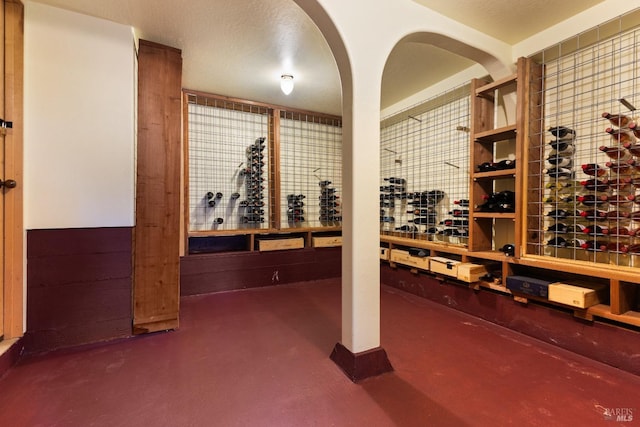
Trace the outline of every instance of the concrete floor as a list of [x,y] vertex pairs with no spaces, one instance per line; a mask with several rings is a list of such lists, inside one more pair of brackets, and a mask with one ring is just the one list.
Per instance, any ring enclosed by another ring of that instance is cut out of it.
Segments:
[[[328,357],[340,336],[340,284],[339,279],[182,298],[180,330],[29,357],[21,361],[0,380],[0,426],[9,426],[357,426],[587,426],[640,425],[640,378],[412,295],[384,286],[381,293],[381,341],[396,371],[354,385]],[[633,421],[609,421],[605,415],[606,409],[632,415]]]

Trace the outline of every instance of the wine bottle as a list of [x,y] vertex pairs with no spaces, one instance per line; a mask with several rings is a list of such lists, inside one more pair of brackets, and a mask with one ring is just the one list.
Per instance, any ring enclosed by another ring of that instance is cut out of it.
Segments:
[[564,157],[572,155],[575,151],[575,147],[572,143],[565,141],[552,141],[548,143],[553,148],[553,155],[558,156]]
[[304,214],[304,211],[300,209],[289,208],[287,211],[287,214],[290,215],[300,215]]
[[446,219],[441,222],[441,225],[444,225],[448,227],[462,227],[470,225],[468,220],[454,219]]
[[547,247],[548,246],[557,247],[566,247],[567,243],[567,241],[562,237],[554,237],[546,242]]
[[425,230],[425,234],[438,234],[439,229],[438,231],[437,227],[429,227]]
[[233,193],[232,193],[230,197],[233,200],[235,200],[239,198],[240,196],[241,195],[237,192]]
[[566,196],[562,197],[550,196],[545,196],[542,201],[546,203],[554,204],[566,203],[570,204],[574,204],[578,201],[577,198],[579,196]]
[[393,200],[387,201],[380,200],[380,206],[382,207],[389,208],[393,208],[395,207],[395,203]]
[[586,240],[582,239],[571,239],[567,241],[566,247],[571,248],[582,248],[582,245],[586,243]]
[[610,229],[608,234],[611,236],[628,236],[629,234],[629,229],[626,227],[615,227]]
[[604,218],[606,218],[607,213],[606,211],[598,210],[585,210],[587,211],[582,211],[580,212],[580,216],[587,219],[596,220]]
[[587,227],[581,224],[573,224],[568,226],[567,227],[567,234],[570,234],[583,233],[586,228]]
[[599,150],[606,154],[610,158],[615,160],[622,161],[627,160],[631,158],[631,153],[627,150],[626,150],[624,146],[603,146],[605,145],[599,147]]
[[325,187],[331,184],[332,182],[328,180],[323,180],[319,181],[319,186],[321,187]]
[[404,178],[390,177],[388,178],[384,178],[385,181],[387,181],[392,184],[399,184],[403,185],[407,182],[406,181]]
[[[332,194],[330,195],[322,196],[322,195],[317,198],[320,200],[330,200],[330,201],[339,199],[340,198],[338,195]],[[388,195],[392,197],[389,198],[393,198],[393,195]],[[386,194],[385,196],[387,196]]]
[[[615,205],[613,206],[628,204],[629,202],[633,200],[626,196],[618,194],[614,195],[604,195],[600,197],[606,198],[606,201],[611,205]],[[637,203],[640,203],[639,199]]]
[[468,207],[469,205],[469,200],[467,199],[460,199],[462,200],[458,200],[454,201],[454,204],[458,205],[461,207]]
[[218,224],[222,224],[224,221],[224,219],[220,217],[219,217],[214,220],[214,223]]
[[565,218],[566,218],[571,215],[570,214],[567,210],[561,209],[558,209],[548,212],[546,216],[558,219]]
[[[324,216],[328,216],[335,215],[339,213],[339,211],[335,209],[331,209],[327,210],[325,209],[321,209],[320,214],[320,215]],[[382,214],[383,216],[385,215],[383,214]]]
[[572,158],[568,157],[562,157],[555,155],[551,154],[546,159],[550,165],[557,167],[571,167],[572,163]]
[[437,213],[431,209],[415,209],[413,210],[407,210],[406,212],[410,214],[421,216],[428,215],[434,215]]
[[256,208],[256,207],[248,208],[248,209],[246,213],[248,214],[263,215],[264,213],[264,209]]
[[612,172],[619,174],[623,174],[625,175],[633,173],[635,169],[635,160],[629,160],[622,162],[607,162],[606,165]]
[[290,201],[299,201],[304,199],[307,197],[303,194],[291,194],[287,195],[287,200]]
[[568,190],[574,185],[574,183],[570,181],[552,181],[545,184],[545,188],[548,189],[559,191]]
[[622,220],[627,219],[630,217],[630,213],[625,211],[615,210],[611,210],[613,211],[608,211],[605,216],[607,219],[612,220]]
[[456,217],[468,217],[469,215],[469,211],[467,210],[459,209],[455,209],[451,211],[450,210],[448,214],[453,216]]
[[607,197],[603,195],[585,194],[587,195],[582,195],[577,198],[580,203],[586,206],[600,206],[607,203]]
[[288,217],[288,222],[295,222],[293,223],[304,222],[305,220],[305,218],[301,216],[290,216],[292,217]]
[[628,127],[629,123],[631,122],[631,118],[625,115],[619,114],[611,114],[607,112],[603,112],[602,117],[609,120],[612,125],[622,128]]
[[635,203],[636,204],[640,204],[640,196],[633,194],[631,194],[626,197],[628,201],[631,201]]
[[418,228],[414,225],[403,225],[399,227],[394,228],[396,229],[395,230],[404,232],[408,232],[413,233],[418,232]]
[[216,205],[216,199],[214,198],[208,200],[208,206],[211,207],[215,207]]
[[557,126],[555,127],[550,127],[548,130],[551,134],[557,138],[562,139],[566,139],[571,140],[575,139],[576,134],[574,130],[570,128],[563,126]]
[[624,243],[620,242],[611,242],[607,243],[601,243],[599,249],[602,251],[619,252],[624,253],[628,252],[628,245]]
[[634,121],[633,121],[629,123],[628,127],[632,132],[636,138],[640,138],[640,125],[638,125],[638,123]]
[[304,202],[300,201],[289,201],[288,203],[288,207],[291,208],[300,208],[305,206]]
[[605,174],[606,174],[606,169],[596,163],[588,163],[581,166],[583,173],[593,176],[601,176]]
[[609,234],[609,230],[608,227],[604,226],[596,225],[591,225],[587,227],[586,227],[584,231],[585,234],[592,235],[604,235]]
[[394,217],[388,216],[381,216],[380,218],[380,222],[395,222],[395,221]]
[[465,228],[456,228],[452,230],[451,236],[458,237],[462,237],[464,238],[469,237],[469,230]]
[[207,199],[211,199],[215,197],[214,193],[209,191],[209,192],[206,193],[205,198]]
[[606,180],[588,179],[590,180],[585,180],[580,183],[586,190],[591,191],[603,191],[608,190],[609,186]]
[[415,224],[435,224],[435,217],[430,217],[416,217],[412,220],[408,220],[408,222],[412,222]]
[[546,231],[548,232],[555,233],[561,233],[563,234],[567,232],[567,228],[568,228],[566,224],[560,222],[552,225],[548,227]]
[[266,139],[266,137],[260,137],[256,139],[254,143],[256,146],[260,146],[263,145]]
[[632,133],[625,129],[614,129],[609,127],[605,129],[605,133],[606,132],[611,135],[612,140],[620,144],[631,143],[635,143],[636,139]]
[[476,171],[481,173],[484,172],[496,171],[496,167],[494,163],[492,162],[484,162],[476,166]]
[[244,223],[262,223],[264,222],[264,218],[257,215],[247,215],[241,217],[241,222]]
[[[614,178],[605,179],[601,182],[608,187],[614,190],[623,190],[631,184],[632,179],[628,177],[618,177]],[[597,191],[602,191],[607,188],[604,188]]]
[[336,189],[332,187],[326,187],[321,190],[321,194],[332,194],[336,192]]
[[564,168],[554,168],[556,167],[548,169],[543,169],[543,173],[547,174],[548,176],[553,178],[566,177],[571,177],[573,173],[570,169]]
[[498,170],[503,170],[514,169],[516,166],[516,160],[506,159],[498,162],[494,164],[495,169]]
[[631,244],[626,248],[626,252],[635,254],[640,253],[640,244]]
[[599,251],[601,242],[600,242],[596,240],[587,240],[587,241],[581,244],[581,248],[590,251]]
[[640,143],[636,143],[626,142],[623,145],[629,152],[631,154],[634,156],[640,156]]
[[504,244],[500,249],[501,252],[505,253],[506,256],[515,256],[515,245],[511,244]]

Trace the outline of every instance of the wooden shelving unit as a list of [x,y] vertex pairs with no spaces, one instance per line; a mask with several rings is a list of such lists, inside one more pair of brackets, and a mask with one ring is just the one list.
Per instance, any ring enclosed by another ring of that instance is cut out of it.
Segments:
[[[471,85],[470,186],[469,247],[426,240],[420,235],[410,238],[401,236],[397,233],[385,233],[380,236],[381,245],[389,249],[414,247],[428,249],[431,256],[446,256],[466,262],[479,263],[499,263],[502,272],[503,282],[479,282],[469,286],[476,290],[485,288],[502,293],[520,302],[537,301],[536,297],[530,298],[512,294],[504,285],[504,277],[523,271],[547,276],[551,280],[592,283],[608,287],[608,300],[586,309],[580,309],[540,299],[550,305],[573,309],[574,316],[581,319],[592,320],[596,317],[640,328],[640,272],[637,268],[593,263],[585,261],[565,260],[530,254],[523,245],[536,244],[526,233],[526,222],[531,206],[543,196],[534,189],[529,188],[528,176],[540,176],[541,170],[531,170],[531,164],[540,166],[539,156],[541,125],[542,67],[527,58],[522,58],[518,60],[516,73],[494,82],[473,80]],[[482,196],[494,191],[498,182],[506,182],[514,187],[516,197],[515,212],[478,212],[473,207],[483,202]],[[516,161],[515,169],[484,172],[475,172],[477,164],[495,161],[496,144],[504,144],[511,149]],[[501,100],[499,90],[515,90],[515,123],[496,126],[495,113],[496,103]],[[507,227],[513,238],[515,257],[507,256],[501,252],[496,237],[499,227]]]

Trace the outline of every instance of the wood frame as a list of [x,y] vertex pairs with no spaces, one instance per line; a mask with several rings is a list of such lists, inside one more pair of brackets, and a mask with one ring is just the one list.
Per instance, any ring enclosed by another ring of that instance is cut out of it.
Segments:
[[23,103],[24,37],[23,33],[24,23],[24,8],[20,0],[4,0],[4,30],[5,36],[4,49],[4,118],[13,122],[13,127],[7,130],[4,140],[4,177],[18,181],[18,187],[11,189],[3,189],[4,193],[4,235],[3,250],[4,266],[3,270],[4,294],[2,300],[4,315],[4,332],[4,339],[21,337],[24,332],[23,316],[24,296],[24,236],[23,213]]

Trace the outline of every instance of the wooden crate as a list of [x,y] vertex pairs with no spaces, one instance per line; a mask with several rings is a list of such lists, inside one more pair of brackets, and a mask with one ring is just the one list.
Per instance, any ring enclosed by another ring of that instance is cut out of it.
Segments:
[[486,266],[478,264],[470,263],[461,263],[457,265],[457,279],[469,283],[474,283],[479,281],[481,277],[488,273],[487,272]]
[[263,239],[258,239],[258,247],[259,251],[274,251],[294,249],[299,249],[304,248],[304,241],[303,237],[296,237],[294,238]]
[[314,236],[312,239],[312,247],[333,247],[342,246],[342,236]]
[[594,289],[561,283],[551,283],[548,288],[548,300],[579,308],[586,308],[600,303],[600,299],[596,290]]
[[380,248],[380,259],[386,261],[388,261],[390,256],[390,252],[389,248],[381,247]]
[[429,257],[419,257],[410,255],[408,251],[396,249],[392,249],[390,252],[390,261],[395,263],[409,266],[428,271],[429,269]]
[[440,274],[457,278],[457,272],[458,266],[462,262],[442,257],[431,257],[429,267],[432,273]]

